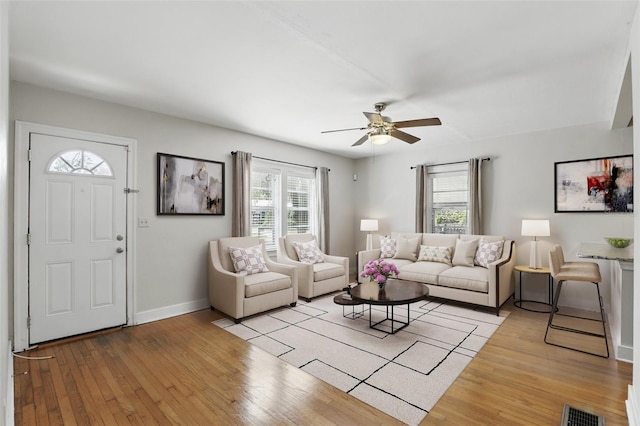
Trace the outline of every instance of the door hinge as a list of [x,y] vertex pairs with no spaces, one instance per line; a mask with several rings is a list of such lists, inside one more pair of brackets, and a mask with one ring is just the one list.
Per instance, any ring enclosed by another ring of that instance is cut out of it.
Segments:
[[26,236],[26,241],[28,246],[30,246],[31,242],[31,235],[29,232]]
[[133,193],[139,193],[140,191],[135,189],[125,188],[124,189],[124,193],[128,194]]
[[28,161],[31,162],[32,160],[32,150],[30,149],[28,149]]
[[27,318],[27,328],[30,329],[31,327],[31,318],[29,315]]

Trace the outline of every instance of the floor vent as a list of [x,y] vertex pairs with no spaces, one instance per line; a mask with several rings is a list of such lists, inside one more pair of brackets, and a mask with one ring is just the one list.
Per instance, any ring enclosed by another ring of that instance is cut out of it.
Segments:
[[570,406],[565,404],[564,406],[562,419],[561,426],[605,426],[605,421],[604,417],[593,414]]

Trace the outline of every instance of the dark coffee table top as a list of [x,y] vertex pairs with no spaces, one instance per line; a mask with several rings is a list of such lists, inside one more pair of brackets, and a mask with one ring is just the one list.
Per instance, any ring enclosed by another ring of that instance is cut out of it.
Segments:
[[353,299],[367,304],[376,305],[396,305],[407,304],[421,300],[428,296],[429,291],[427,286],[417,282],[393,279],[389,279],[383,290],[379,289],[377,282],[368,282],[360,284],[351,289],[351,294]]
[[352,297],[348,297],[348,295],[344,293],[343,293],[336,295],[333,300],[335,304],[342,305],[353,306],[362,304],[362,301],[358,300],[354,300]]

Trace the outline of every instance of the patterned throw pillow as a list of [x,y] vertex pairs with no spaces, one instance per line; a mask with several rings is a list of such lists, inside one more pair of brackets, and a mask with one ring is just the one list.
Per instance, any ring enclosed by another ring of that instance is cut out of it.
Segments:
[[487,268],[489,264],[501,258],[503,250],[504,242],[503,240],[492,242],[488,242],[484,240],[481,240],[477,251],[474,260],[474,264],[480,266]]
[[305,242],[291,242],[297,254],[300,261],[307,264],[324,263],[324,255],[319,249],[315,240]]
[[380,257],[383,258],[392,258],[395,254],[397,245],[396,240],[391,238],[387,236],[380,236],[380,248],[381,252]]
[[452,251],[451,247],[430,246],[420,245],[420,253],[417,261],[426,261],[443,263],[451,266],[452,258]]
[[264,260],[261,245],[251,247],[243,248],[229,247],[229,252],[233,263],[234,269],[237,273],[246,272],[247,275],[269,271]]

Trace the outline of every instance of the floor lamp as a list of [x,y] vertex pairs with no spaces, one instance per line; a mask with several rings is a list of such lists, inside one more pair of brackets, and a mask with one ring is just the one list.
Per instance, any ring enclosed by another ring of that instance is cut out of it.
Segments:
[[533,240],[530,247],[530,256],[529,267],[532,269],[540,269],[541,267],[538,255],[537,242],[537,237],[550,236],[549,220],[522,220],[522,227],[521,234],[524,236],[532,236]]
[[370,250],[373,249],[372,238],[371,231],[378,231],[378,219],[361,219],[360,230],[368,232],[367,236],[366,245],[366,250]]

